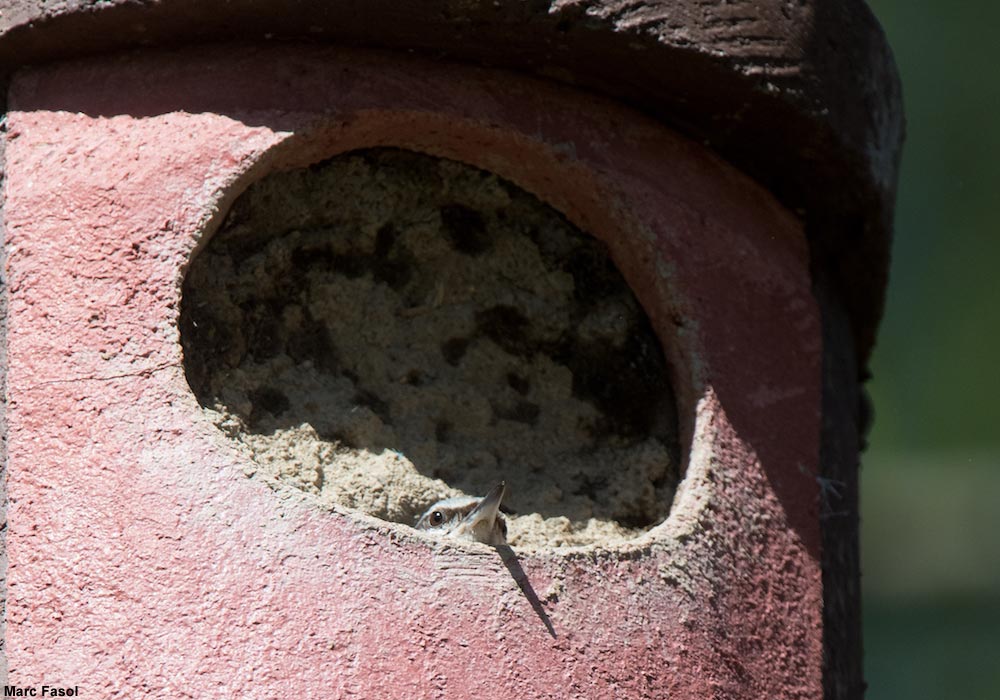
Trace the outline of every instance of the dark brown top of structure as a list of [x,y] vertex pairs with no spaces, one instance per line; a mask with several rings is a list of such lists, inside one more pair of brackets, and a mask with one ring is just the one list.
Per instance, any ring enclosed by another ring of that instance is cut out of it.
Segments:
[[0,75],[7,75],[18,66],[121,49],[233,40],[303,40],[414,51],[434,57],[533,73],[616,98],[710,146],[770,189],[805,220],[816,271],[835,282],[852,319],[857,351],[863,366],[871,350],[883,305],[903,122],[899,78],[884,34],[863,0],[422,0],[159,0],[0,0]]

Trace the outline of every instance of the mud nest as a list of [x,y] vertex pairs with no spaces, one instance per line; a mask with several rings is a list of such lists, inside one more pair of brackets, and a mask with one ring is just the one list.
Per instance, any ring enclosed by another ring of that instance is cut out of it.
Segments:
[[304,169],[273,174],[254,184],[236,201],[220,229],[192,262],[183,287],[181,331],[188,380],[201,404],[224,434],[247,450],[247,474],[307,491],[323,506],[340,505],[410,526],[429,504],[445,496],[482,495],[495,481],[507,480],[510,544],[530,548],[617,543],[631,538],[666,518],[678,479],[678,443],[675,405],[661,349],[644,313],[600,242],[578,230],[556,211],[498,176],[456,162],[390,148],[353,152]]

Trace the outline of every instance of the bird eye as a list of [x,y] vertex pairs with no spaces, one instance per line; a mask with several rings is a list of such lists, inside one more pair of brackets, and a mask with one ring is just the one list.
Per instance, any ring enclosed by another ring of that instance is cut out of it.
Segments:
[[433,511],[430,516],[429,521],[432,526],[436,526],[441,524],[444,520],[444,514],[440,511]]

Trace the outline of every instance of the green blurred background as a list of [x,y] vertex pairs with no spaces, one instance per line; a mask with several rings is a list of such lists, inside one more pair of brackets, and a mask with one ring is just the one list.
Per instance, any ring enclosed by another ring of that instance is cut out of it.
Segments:
[[866,671],[869,700],[926,699],[997,700],[1000,696],[1000,415],[1000,129],[1000,2],[996,0],[869,0],[887,34],[902,75],[908,127],[900,185],[888,304],[872,366],[874,378],[870,385],[877,417],[862,469],[862,542]]

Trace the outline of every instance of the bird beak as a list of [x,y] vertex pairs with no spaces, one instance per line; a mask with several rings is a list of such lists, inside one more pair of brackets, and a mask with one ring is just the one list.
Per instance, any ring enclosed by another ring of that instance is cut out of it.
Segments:
[[505,493],[505,482],[501,481],[491,489],[483,499],[469,514],[466,518],[466,522],[471,525],[484,520],[491,528],[495,521],[498,513],[501,502]]

